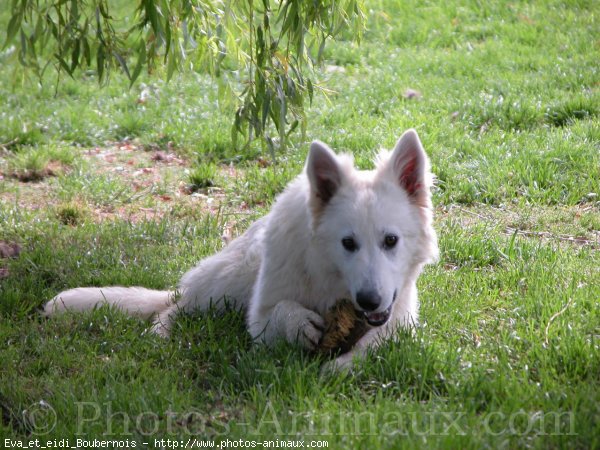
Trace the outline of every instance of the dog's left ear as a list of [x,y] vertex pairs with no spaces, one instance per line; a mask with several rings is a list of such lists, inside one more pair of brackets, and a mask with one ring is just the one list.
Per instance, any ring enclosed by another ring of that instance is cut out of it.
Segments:
[[334,196],[341,184],[341,171],[337,157],[333,151],[325,144],[319,141],[315,140],[311,145],[306,165],[306,170],[315,199],[324,205]]
[[430,177],[429,170],[429,162],[417,133],[414,129],[408,129],[399,139],[394,149],[388,162],[389,169],[396,182],[405,190],[411,199],[420,204],[429,198]]
[[306,164],[306,173],[309,180],[311,193],[309,203],[314,221],[317,223],[320,216],[329,202],[339,189],[342,183],[342,171],[336,154],[325,144],[319,141],[314,141],[311,145]]

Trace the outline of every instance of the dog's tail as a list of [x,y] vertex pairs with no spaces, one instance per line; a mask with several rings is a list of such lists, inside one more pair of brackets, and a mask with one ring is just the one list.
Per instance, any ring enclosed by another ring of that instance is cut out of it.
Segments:
[[171,291],[160,291],[137,287],[81,287],[62,292],[45,304],[43,315],[49,316],[69,311],[86,311],[105,304],[114,306],[132,316],[149,319],[163,311],[173,304],[175,293]]

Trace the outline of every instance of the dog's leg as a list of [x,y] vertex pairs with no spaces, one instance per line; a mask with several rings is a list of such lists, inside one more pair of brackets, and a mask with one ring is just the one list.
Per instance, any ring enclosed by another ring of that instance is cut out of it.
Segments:
[[304,307],[300,303],[293,301],[280,301],[273,307],[266,311],[260,311],[260,315],[256,314],[256,311],[251,311],[248,320],[249,331],[255,340],[271,345],[279,338],[283,338],[291,343],[300,345],[305,348],[311,350],[315,350],[321,338],[324,328],[324,319],[317,313]]
[[377,347],[382,339],[388,338],[388,332],[386,327],[369,330],[362,338],[358,340],[354,347],[348,352],[343,354],[332,360],[325,363],[321,369],[322,373],[333,372],[340,372],[352,370],[354,363],[362,359],[366,356],[368,349],[372,349]]

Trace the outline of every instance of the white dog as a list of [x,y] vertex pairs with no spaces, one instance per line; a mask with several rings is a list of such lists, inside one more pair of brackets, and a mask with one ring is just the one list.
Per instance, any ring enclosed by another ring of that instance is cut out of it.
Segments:
[[323,143],[316,141],[311,145],[304,172],[294,180],[276,200],[270,213],[253,224],[248,230],[220,252],[203,260],[183,276],[177,291],[157,291],[134,287],[76,288],[61,293],[44,306],[47,315],[67,310],[87,310],[102,302],[114,305],[130,314],[154,319],[153,330],[167,336],[175,315],[181,311],[207,310],[211,306],[221,309],[230,304],[246,309],[248,330],[256,341],[271,344],[281,338],[312,350],[318,345],[324,326],[324,313],[339,299],[347,297],[374,327],[361,338],[351,351],[338,357],[332,364],[339,368],[350,366],[354,358],[393,334],[397,327],[417,323],[418,315],[416,280],[424,265],[435,260],[438,252],[436,235],[432,226],[431,179],[428,160],[415,130],[409,130],[402,135],[393,151],[380,153],[374,171],[359,171],[354,168],[352,158],[346,155],[337,155]]

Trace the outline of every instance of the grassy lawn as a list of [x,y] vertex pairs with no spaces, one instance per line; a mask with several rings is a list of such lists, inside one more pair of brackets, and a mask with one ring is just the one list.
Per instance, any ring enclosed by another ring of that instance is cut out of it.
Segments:
[[[600,48],[597,4],[584,0],[536,2],[436,2],[369,0],[368,32],[360,46],[342,40],[326,47],[326,64],[319,76],[333,92],[317,96],[310,110],[307,136],[293,135],[288,151],[274,160],[256,143],[243,155],[231,147],[232,109],[218,104],[215,86],[202,75],[184,74],[169,83],[147,76],[129,91],[127,80],[115,74],[107,87],[99,88],[94,78],[82,73],[55,86],[51,74],[43,88],[16,70],[8,48],[0,56],[0,436],[21,442],[32,439],[112,439],[135,441],[142,449],[166,446],[154,439],[273,440],[326,440],[331,448],[600,448]],[[420,277],[421,326],[414,334],[400,333],[347,376],[320,376],[321,360],[284,344],[273,350],[252,346],[241,315],[181,317],[168,341],[148,334],[148,324],[107,309],[49,320],[40,318],[39,306],[62,289],[86,285],[140,285],[153,288],[173,287],[183,272],[223,246],[223,237],[235,236],[268,210],[276,194],[301,170],[310,140],[318,138],[340,151],[352,152],[359,166],[367,168],[380,145],[389,148],[409,126],[418,129],[437,178],[434,199],[442,259]]]

